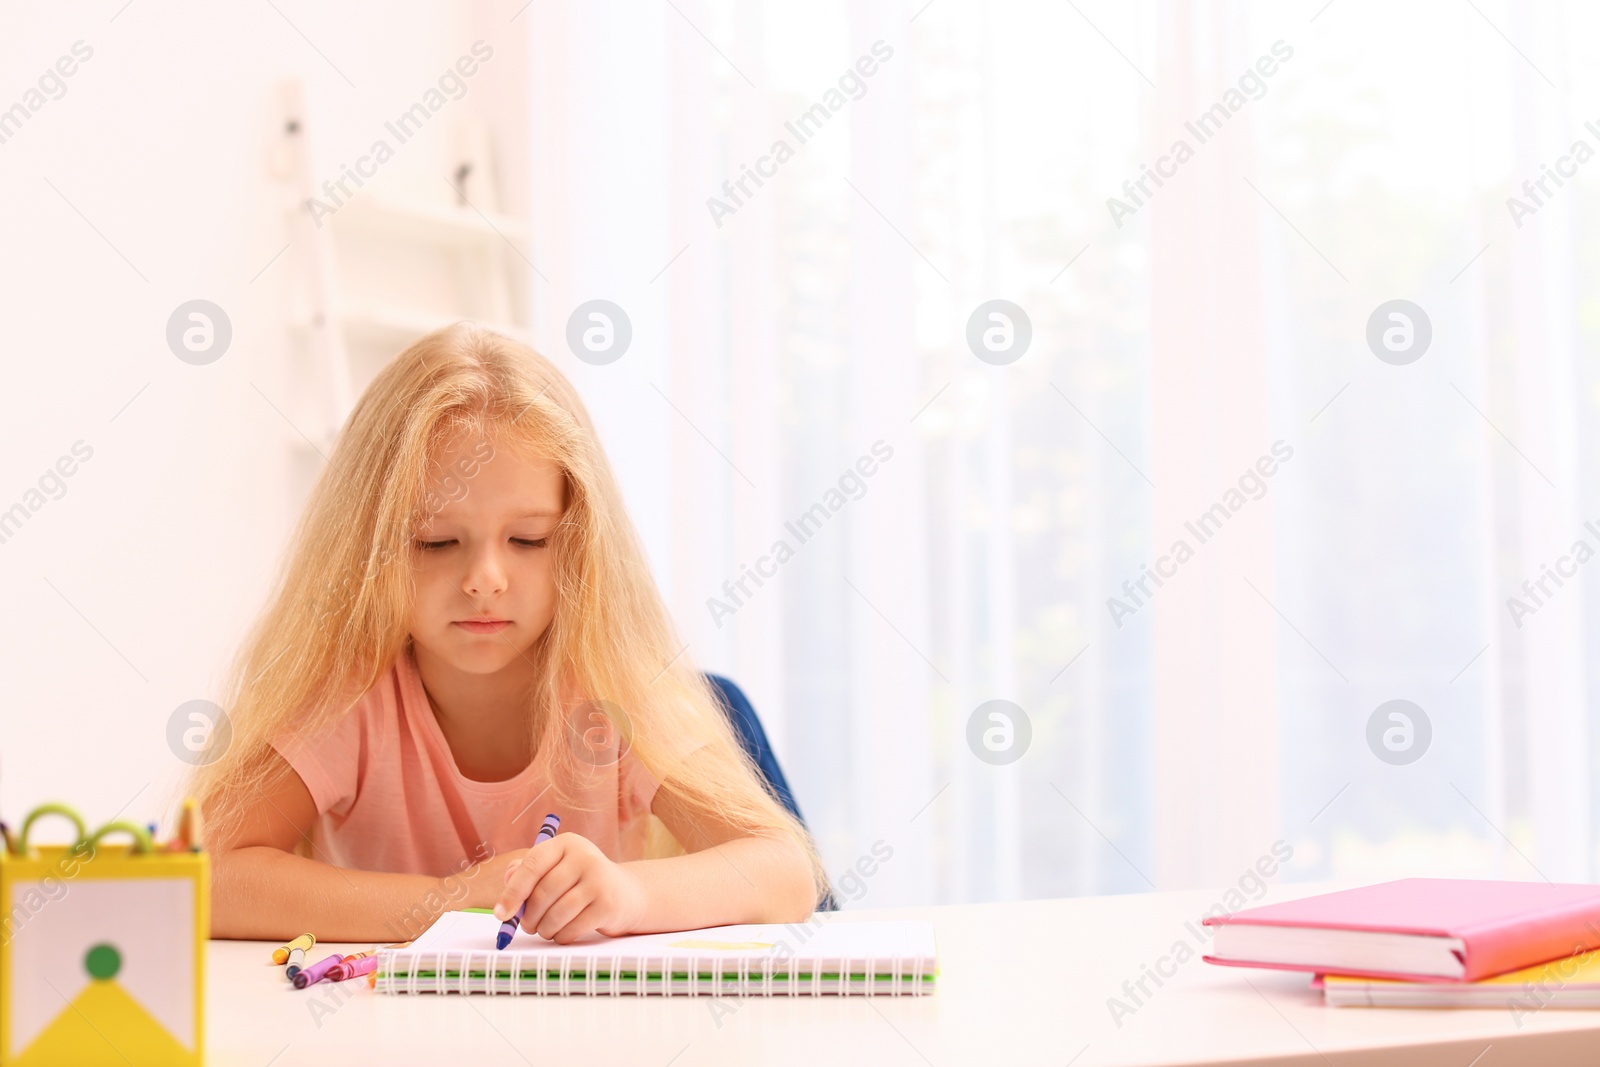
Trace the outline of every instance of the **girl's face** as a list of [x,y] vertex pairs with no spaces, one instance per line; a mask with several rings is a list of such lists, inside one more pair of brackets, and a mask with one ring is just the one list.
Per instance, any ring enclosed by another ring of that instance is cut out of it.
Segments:
[[552,550],[547,546],[565,508],[565,478],[558,466],[546,459],[529,459],[476,435],[463,435],[443,450],[431,480],[424,521],[416,530],[415,597],[409,622],[414,643],[463,672],[489,675],[523,660],[551,622],[556,602]]

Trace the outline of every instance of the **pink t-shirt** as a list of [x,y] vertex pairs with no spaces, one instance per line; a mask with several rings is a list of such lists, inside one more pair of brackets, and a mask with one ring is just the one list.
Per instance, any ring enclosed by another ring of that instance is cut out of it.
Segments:
[[616,862],[642,858],[647,815],[659,783],[631,753],[583,769],[583,780],[568,789],[576,802],[563,802],[550,787],[545,747],[515,778],[499,782],[477,782],[460,774],[423,686],[409,646],[379,683],[319,736],[283,735],[273,745],[302,779],[319,812],[311,833],[314,858],[347,868],[444,876],[492,854],[531,846],[547,812],[561,816],[561,831],[582,834]]

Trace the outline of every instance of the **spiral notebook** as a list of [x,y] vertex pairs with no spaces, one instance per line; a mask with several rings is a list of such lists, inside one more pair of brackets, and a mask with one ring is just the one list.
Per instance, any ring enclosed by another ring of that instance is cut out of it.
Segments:
[[410,946],[380,949],[374,987],[381,993],[502,993],[532,995],[839,995],[914,996],[932,992],[938,975],[935,940],[932,922],[831,920],[779,925],[735,925],[681,932],[601,938],[561,946],[519,929],[505,951],[493,949],[500,923],[488,912],[447,912]]

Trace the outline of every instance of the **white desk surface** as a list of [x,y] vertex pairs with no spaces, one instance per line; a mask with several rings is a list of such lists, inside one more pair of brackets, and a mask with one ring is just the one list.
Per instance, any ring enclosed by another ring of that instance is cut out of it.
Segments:
[[[919,998],[535,997],[377,994],[362,980],[292,990],[264,942],[210,942],[207,977],[207,1064],[286,1067],[301,1063],[608,1065],[659,1067],[870,1064],[918,1067],[1228,1063],[1504,1067],[1517,1064],[1600,1063],[1600,1012],[1548,1008],[1517,1019],[1506,1009],[1464,1011],[1325,1008],[1304,975],[1217,967],[1195,957],[1182,964],[1135,1013],[1114,1023],[1106,1001],[1182,940],[1198,947],[1188,926],[1218,899],[1215,892],[1185,892],[939,907],[845,911],[827,921],[925,917],[936,926],[940,969],[937,993]],[[1322,887],[1275,887],[1263,900],[1289,899]],[[318,945],[311,956],[366,947]]]

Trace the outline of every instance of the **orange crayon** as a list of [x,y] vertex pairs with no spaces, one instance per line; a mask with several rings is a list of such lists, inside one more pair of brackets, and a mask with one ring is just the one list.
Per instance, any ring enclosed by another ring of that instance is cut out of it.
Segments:
[[172,852],[199,851],[199,816],[196,803],[193,798],[185,798],[182,803],[174,836],[161,846],[161,851]]

